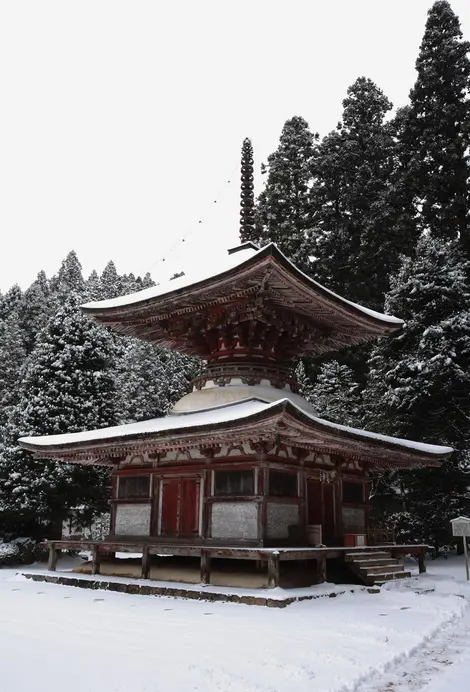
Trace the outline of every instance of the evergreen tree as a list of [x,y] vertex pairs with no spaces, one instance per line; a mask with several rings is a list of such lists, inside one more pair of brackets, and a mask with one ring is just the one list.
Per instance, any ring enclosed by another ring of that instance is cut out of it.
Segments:
[[311,380],[307,374],[304,363],[301,359],[296,367],[295,372],[295,377],[297,381],[298,387],[298,392],[300,396],[301,396],[309,402],[312,403],[314,399],[314,386]]
[[106,266],[103,271],[100,278],[101,290],[100,300],[104,300],[114,298],[123,295],[122,278],[118,274],[114,262],[110,261]]
[[96,428],[115,424],[113,362],[113,343],[105,331],[89,322],[78,308],[82,298],[71,293],[64,305],[50,321],[38,337],[36,347],[29,360],[21,386],[19,401],[10,418],[0,456],[0,522],[6,531],[17,534],[24,531],[37,535],[47,530],[45,527],[60,523],[68,509],[84,504],[89,516],[105,510],[109,496],[109,478],[107,473],[90,467],[71,466],[51,461],[37,461],[17,446],[17,438],[24,435],[52,435]]
[[90,275],[86,281],[86,292],[87,298],[91,301],[96,301],[101,300],[102,293],[101,288],[101,280],[96,270],[93,270]]
[[66,301],[70,294],[74,293],[82,297],[86,294],[86,288],[84,279],[82,273],[82,268],[75,251],[71,251],[62,263],[57,275],[52,278],[51,283],[51,291],[54,295],[57,301],[61,304]]
[[387,197],[390,176],[394,165],[394,133],[391,125],[384,120],[393,105],[372,80],[361,77],[347,90],[342,119],[336,129],[323,139],[316,152],[313,165],[314,177],[312,196],[315,219],[315,277],[331,289],[352,300],[379,310],[383,308],[384,295],[388,289],[388,275],[399,265],[399,253],[405,251],[407,240],[396,238],[393,225],[394,219],[388,206]]
[[286,122],[281,133],[278,149],[268,157],[268,167],[262,167],[262,172],[267,174],[267,182],[257,201],[255,212],[255,227],[252,235],[243,234],[242,240],[252,240],[261,246],[271,241],[276,243],[279,247],[297,266],[306,271],[310,268],[311,241],[310,237],[312,225],[310,188],[312,176],[311,169],[315,145],[318,135],[312,135],[306,122],[303,118],[296,116]]
[[55,308],[54,304],[50,299],[50,289],[48,280],[44,271],[38,273],[37,278],[25,292],[20,301],[17,310],[19,323],[22,331],[22,337],[24,346],[28,354],[33,350],[37,336],[44,327],[52,315]]
[[23,344],[23,334],[20,328],[16,314],[13,313],[5,320],[0,321],[0,440],[2,439],[12,406],[18,402],[19,394],[19,386],[21,379],[21,369],[26,358],[26,354]]
[[322,364],[313,393],[312,402],[317,411],[318,416],[339,424],[353,426],[358,424],[360,417],[360,400],[359,387],[350,368],[333,360]]
[[0,319],[7,319],[12,313],[17,312],[19,304],[22,302],[23,294],[18,284],[13,285],[2,298],[0,304]]
[[150,273],[148,271],[141,280],[142,288],[143,290],[151,287],[155,286],[155,282],[152,278]]
[[408,513],[402,517],[408,527],[412,527],[416,538],[432,542],[437,546],[449,540],[449,521],[451,517],[468,511],[468,480],[462,472],[470,440],[470,322],[470,294],[466,281],[467,264],[462,260],[456,242],[444,243],[429,236],[423,236],[418,243],[415,259],[406,258],[398,275],[393,279],[386,303],[387,310],[405,319],[407,328],[396,337],[381,340],[374,350],[370,360],[370,384],[365,393],[365,427],[400,437],[453,446],[456,450],[451,460],[441,467],[402,473],[397,488],[402,509]]
[[196,376],[199,366],[199,361],[169,350],[160,348],[151,344],[132,338],[125,348],[123,357],[118,365],[117,388],[119,394],[118,403],[119,420],[123,423],[145,420],[166,415],[176,401],[190,390],[190,381]]
[[410,94],[410,107],[404,112],[399,142],[399,193],[408,203],[408,218],[417,220],[418,232],[429,231],[442,240],[459,238],[469,260],[470,258],[469,195],[470,103],[469,98],[470,75],[469,42],[463,41],[458,18],[446,0],[437,0],[429,11],[425,31],[416,65],[417,80]]

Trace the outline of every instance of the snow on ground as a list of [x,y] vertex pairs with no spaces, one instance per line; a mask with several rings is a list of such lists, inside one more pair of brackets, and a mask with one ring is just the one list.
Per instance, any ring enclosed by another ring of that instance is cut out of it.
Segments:
[[[470,647],[470,588],[466,583],[461,559],[430,562],[428,576],[391,585],[377,594],[358,592],[294,604],[283,609],[121,594],[32,582],[12,569],[0,569],[0,691],[5,692],[149,692],[187,692],[191,690],[242,692],[298,692],[312,689],[321,692],[380,692],[384,690],[442,692],[446,686],[454,692],[467,691],[469,658],[463,658],[465,645]],[[458,687],[458,678],[467,675],[465,687]]]

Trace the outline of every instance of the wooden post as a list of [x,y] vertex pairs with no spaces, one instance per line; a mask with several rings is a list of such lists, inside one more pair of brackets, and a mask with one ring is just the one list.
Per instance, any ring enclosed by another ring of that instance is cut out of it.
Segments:
[[324,583],[326,580],[327,568],[327,564],[326,555],[322,552],[317,559],[317,565],[318,583]]
[[465,558],[466,576],[467,582],[469,579],[469,567],[468,558],[467,539],[467,535],[464,535],[463,538],[464,552]]
[[279,586],[279,551],[274,551],[269,554],[268,563],[268,582],[269,588],[275,588]]
[[210,576],[211,558],[207,550],[201,548],[200,565],[200,574],[201,582],[204,586],[210,584]]
[[419,553],[418,559],[419,569],[419,574],[424,573],[426,572],[425,553],[425,548],[422,548]]
[[49,548],[48,570],[51,571],[56,571],[56,569],[58,558],[60,551],[61,550],[56,549],[55,544],[56,543],[50,543]]
[[100,573],[100,561],[99,546],[95,544],[92,548],[92,575],[99,575]]
[[141,579],[148,579],[150,572],[150,565],[149,546],[144,546],[142,554],[142,562]]

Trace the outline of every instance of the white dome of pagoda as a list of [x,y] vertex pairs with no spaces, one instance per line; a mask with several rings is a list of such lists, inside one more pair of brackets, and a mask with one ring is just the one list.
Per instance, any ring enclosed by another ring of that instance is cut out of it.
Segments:
[[282,389],[267,385],[261,384],[249,385],[241,383],[234,383],[223,386],[208,386],[199,390],[195,390],[181,398],[174,406],[171,415],[190,413],[206,410],[251,399],[256,399],[266,403],[273,403],[280,400],[287,399],[293,403],[302,410],[311,415],[317,415],[316,410],[305,398],[287,389]]

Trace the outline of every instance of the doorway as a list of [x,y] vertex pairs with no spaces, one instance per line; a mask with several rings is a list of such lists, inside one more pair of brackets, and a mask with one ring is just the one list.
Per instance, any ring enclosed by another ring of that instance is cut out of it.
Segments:
[[186,538],[197,537],[199,533],[200,517],[200,499],[201,477],[190,477],[188,478],[161,479],[160,502],[160,535],[169,537]]
[[333,483],[324,483],[317,479],[311,478],[307,480],[307,519],[308,525],[322,525],[322,542],[330,545],[335,542],[336,534],[335,492],[335,487]]

